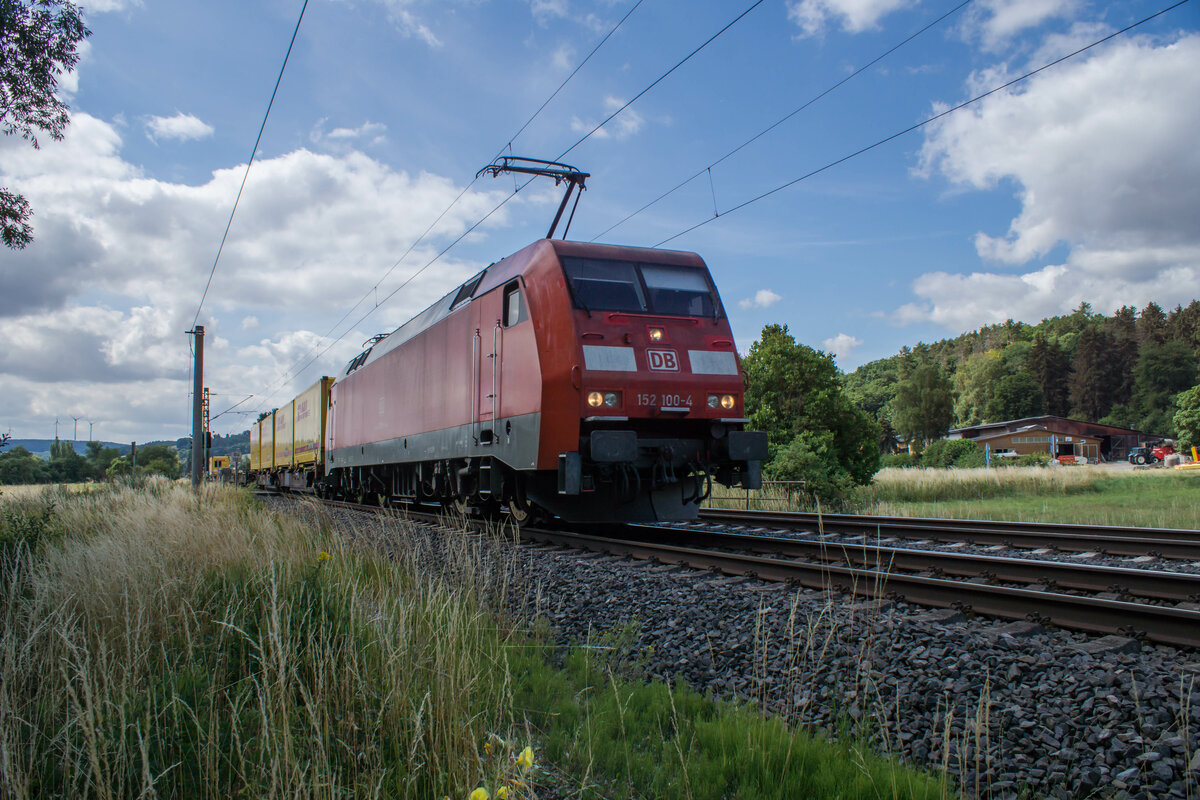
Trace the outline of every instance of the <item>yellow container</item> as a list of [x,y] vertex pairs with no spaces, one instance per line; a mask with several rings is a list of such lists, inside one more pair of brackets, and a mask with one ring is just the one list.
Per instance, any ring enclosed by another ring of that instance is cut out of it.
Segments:
[[261,437],[260,428],[260,423],[257,421],[251,424],[249,432],[249,445],[250,471],[257,471],[260,467],[260,441]]
[[292,465],[293,442],[292,438],[293,434],[294,401],[274,411],[274,455],[273,466],[277,469],[290,469]]
[[274,468],[275,436],[274,410],[261,420],[260,459],[260,469],[265,471]]
[[330,377],[322,377],[319,381],[296,397],[291,405],[293,409],[293,430],[291,452],[292,463],[297,467],[323,463],[323,447],[330,388],[335,380]]

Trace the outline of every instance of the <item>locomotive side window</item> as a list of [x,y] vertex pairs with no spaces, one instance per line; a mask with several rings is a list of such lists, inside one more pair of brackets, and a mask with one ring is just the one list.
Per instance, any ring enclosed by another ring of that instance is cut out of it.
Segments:
[[633,263],[627,262],[572,258],[563,258],[563,264],[577,303],[586,309],[640,313],[646,311],[645,297]]
[[641,270],[650,300],[650,306],[655,313],[676,316],[712,316],[714,307],[711,289],[700,270],[659,265],[642,264]]
[[528,318],[519,283],[515,281],[504,288],[504,327],[510,327]]
[[451,311],[462,303],[470,299],[481,280],[486,270],[480,272],[461,286],[451,305]]

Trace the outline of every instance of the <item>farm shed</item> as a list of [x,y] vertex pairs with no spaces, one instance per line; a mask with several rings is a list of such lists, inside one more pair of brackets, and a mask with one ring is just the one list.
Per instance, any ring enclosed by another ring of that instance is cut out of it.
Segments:
[[1085,456],[1090,462],[1099,460],[1101,449],[1101,443],[1099,438],[1055,430],[1042,425],[1033,425],[1012,432],[1006,431],[975,437],[974,441],[982,448],[989,450],[994,455],[1024,455],[1038,453],[1048,453],[1055,457],[1062,456]]
[[[1017,433],[1031,427],[1042,427],[1061,436],[1083,437],[1099,441],[1099,456],[1106,460],[1125,460],[1131,448],[1149,441],[1158,441],[1161,437],[1137,430],[1049,415],[1045,415],[984,424],[949,430],[946,438],[979,440],[983,437],[1006,433]],[[1039,452],[1049,452],[1048,448],[1043,447]]]

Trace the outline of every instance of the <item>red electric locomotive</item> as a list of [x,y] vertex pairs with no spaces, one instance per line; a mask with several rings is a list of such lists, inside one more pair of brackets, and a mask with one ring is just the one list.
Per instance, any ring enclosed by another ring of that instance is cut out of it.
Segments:
[[353,359],[332,388],[326,444],[326,475],[319,490],[328,495],[387,500],[455,502],[487,511],[505,507],[520,522],[545,512],[579,522],[692,519],[713,481],[758,489],[766,450],[766,434],[744,430],[743,379],[730,327],[704,261],[697,254],[544,239],[492,265]]

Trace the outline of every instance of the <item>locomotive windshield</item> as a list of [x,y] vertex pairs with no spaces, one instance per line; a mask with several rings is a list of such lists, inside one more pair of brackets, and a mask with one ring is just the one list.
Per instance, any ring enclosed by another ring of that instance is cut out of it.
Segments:
[[720,308],[716,295],[705,271],[692,267],[610,260],[563,257],[562,261],[576,307],[590,311],[609,311],[654,314],[669,316],[717,316]]

